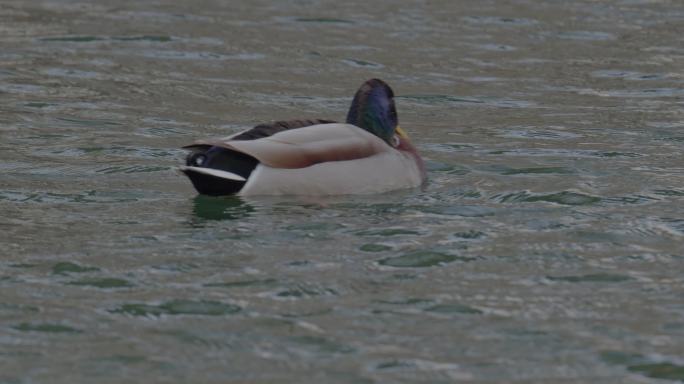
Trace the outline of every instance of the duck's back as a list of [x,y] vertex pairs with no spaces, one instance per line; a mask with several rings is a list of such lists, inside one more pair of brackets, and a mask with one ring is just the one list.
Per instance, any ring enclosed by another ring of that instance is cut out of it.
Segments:
[[322,119],[306,119],[300,120],[277,121],[272,123],[260,124],[250,129],[237,134],[231,137],[232,140],[253,140],[268,137],[283,131],[321,124],[335,123],[335,121]]
[[251,142],[229,141],[223,144],[229,147],[251,155],[261,161],[238,194],[243,195],[267,195],[290,194],[307,195],[364,194],[377,193],[402,188],[418,186],[422,183],[422,174],[411,154],[393,148],[376,136],[365,130],[349,124],[332,123],[311,126],[279,133],[269,137]]
[[[200,193],[210,195],[219,195],[234,194],[240,191],[251,174],[259,163],[257,159],[247,154],[220,146],[213,145],[205,141],[199,141],[184,147],[191,151],[186,158],[186,166],[184,172],[190,179],[194,186]],[[319,119],[305,119],[301,120],[278,121],[271,123],[258,125],[252,128],[218,140],[218,142],[237,141],[249,141],[262,139],[284,131],[320,124],[334,123],[334,121]],[[212,169],[228,172],[238,177],[230,178],[217,176],[220,172],[208,171]]]

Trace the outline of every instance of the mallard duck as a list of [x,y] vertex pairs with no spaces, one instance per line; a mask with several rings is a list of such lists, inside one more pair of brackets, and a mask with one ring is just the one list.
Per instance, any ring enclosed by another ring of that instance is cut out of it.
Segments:
[[183,148],[191,150],[179,171],[188,176],[198,193],[208,195],[318,195],[369,194],[419,186],[426,180],[426,174],[422,159],[404,131],[399,127],[392,89],[382,80],[372,79],[363,83],[355,95],[344,123],[318,119],[285,121],[263,124],[225,138],[200,140]]

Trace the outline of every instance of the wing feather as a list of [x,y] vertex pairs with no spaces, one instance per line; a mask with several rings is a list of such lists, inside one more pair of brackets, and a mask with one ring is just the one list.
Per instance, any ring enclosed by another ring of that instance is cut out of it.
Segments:
[[269,167],[276,168],[303,168],[319,163],[360,159],[375,155],[392,149],[383,140],[368,132],[353,125],[336,123],[332,124],[320,124],[279,132],[267,137],[251,140],[226,140],[222,139],[198,141],[192,145],[211,145],[230,149],[250,155]]

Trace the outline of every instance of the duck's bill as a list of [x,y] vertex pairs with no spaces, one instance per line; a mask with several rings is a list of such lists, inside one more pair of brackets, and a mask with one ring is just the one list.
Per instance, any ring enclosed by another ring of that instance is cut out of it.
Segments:
[[239,175],[229,172],[213,168],[200,167],[188,166],[181,166],[177,169],[181,172],[186,174],[194,172],[197,173],[216,177],[231,180],[244,182],[246,179]]
[[396,134],[401,138],[405,140],[409,140],[408,134],[399,126],[397,124],[397,127],[395,129]]

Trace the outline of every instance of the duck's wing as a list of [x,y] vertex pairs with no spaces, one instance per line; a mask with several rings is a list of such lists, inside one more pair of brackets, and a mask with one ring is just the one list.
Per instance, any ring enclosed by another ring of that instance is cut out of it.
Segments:
[[283,131],[321,124],[335,123],[335,121],[322,119],[304,119],[300,120],[277,121],[272,123],[258,125],[251,129],[242,132],[229,138],[233,140],[253,140],[268,137]]
[[380,138],[362,129],[350,124],[330,123],[332,124],[319,124],[293,129],[286,129],[266,137],[249,140],[240,140],[235,137],[228,139],[204,140],[198,141],[192,146],[204,146],[208,145],[221,147],[237,151],[246,154],[255,158],[260,162],[272,168],[304,168],[318,163],[361,159],[393,149]]
[[[283,131],[305,127],[320,124],[324,124],[335,123],[335,121],[323,119],[300,119],[298,120],[277,121],[270,123],[260,124],[252,128],[241,131],[228,136],[217,139],[221,141],[238,140],[253,140],[268,137]],[[185,149],[191,149],[208,146],[205,144],[199,144],[198,142],[182,147]]]

